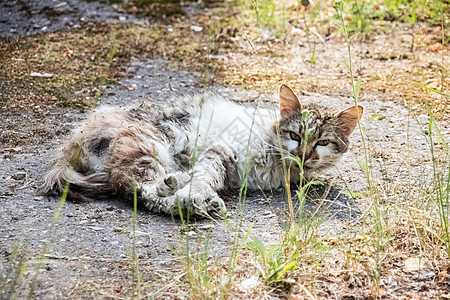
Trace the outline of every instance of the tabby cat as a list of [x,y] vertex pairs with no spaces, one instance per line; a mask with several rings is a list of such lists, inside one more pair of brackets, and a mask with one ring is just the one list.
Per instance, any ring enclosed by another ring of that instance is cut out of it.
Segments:
[[340,112],[315,104],[302,104],[288,86],[282,85],[280,89],[280,109],[239,105],[214,94],[177,97],[166,103],[143,103],[138,108],[128,109],[113,107],[105,107],[98,109],[61,149],[56,156],[52,168],[45,177],[44,192],[62,191],[65,184],[69,183],[69,197],[80,199],[106,198],[112,194],[131,195],[136,191],[139,198],[150,211],[177,215],[180,207],[195,214],[202,214],[218,210],[225,210],[225,204],[216,192],[229,188],[240,187],[246,177],[249,189],[275,189],[286,185],[282,158],[290,156],[304,160],[302,173],[297,163],[288,163],[290,178],[290,183],[299,183],[301,175],[333,166],[348,149],[349,137],[362,115],[363,107],[354,106]]

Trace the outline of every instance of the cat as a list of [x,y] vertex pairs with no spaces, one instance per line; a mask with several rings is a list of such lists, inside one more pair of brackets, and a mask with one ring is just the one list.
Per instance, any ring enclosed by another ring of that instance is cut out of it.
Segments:
[[[99,108],[59,151],[54,159],[53,166],[45,176],[43,188],[46,193],[53,191],[62,192],[65,185],[69,184],[68,196],[79,200],[106,198],[113,194],[132,196],[136,192],[139,200],[150,210],[158,213],[175,214],[189,209],[190,213],[200,215],[215,211],[226,211],[224,202],[217,193],[225,189],[240,187],[245,179],[248,189],[276,189],[285,186],[285,175],[288,171],[290,184],[298,184],[302,175],[307,177],[310,172],[332,167],[348,149],[350,135],[357,125],[363,113],[362,106],[353,106],[340,112],[333,109],[315,104],[302,104],[289,86],[282,85],[279,92],[280,100],[279,108],[242,105],[227,100],[218,95],[210,93],[178,97],[164,103],[143,102],[139,107],[131,109],[112,107]],[[293,160],[286,161],[286,156],[303,159],[303,173]]]

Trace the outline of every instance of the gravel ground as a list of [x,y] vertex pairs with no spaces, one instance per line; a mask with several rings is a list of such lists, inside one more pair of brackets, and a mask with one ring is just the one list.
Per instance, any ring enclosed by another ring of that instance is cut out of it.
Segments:
[[[22,116],[5,112],[2,116],[4,124],[1,128],[4,134],[11,130],[8,124],[25,131],[32,129],[56,133],[52,139],[31,139],[18,148],[10,149],[0,144],[0,275],[5,274],[9,266],[8,257],[14,256],[13,248],[17,245],[26,262],[25,280],[19,290],[19,299],[27,295],[28,285],[34,275],[39,256],[48,244],[47,255],[38,277],[35,299],[87,299],[129,295],[132,274],[128,263],[133,244],[132,231],[132,205],[119,199],[81,203],[67,202],[53,229],[50,223],[58,206],[58,199],[39,195],[37,191],[54,149],[65,139],[73,128],[86,117],[86,113],[54,108],[50,114]],[[392,185],[404,186],[409,173],[418,174],[430,160],[428,147],[423,136],[423,130],[427,117],[422,115],[409,121],[407,109],[397,104],[370,100],[359,103],[366,109],[362,123],[366,131],[370,147],[378,156],[371,166],[375,177]],[[56,31],[85,22],[109,19],[117,21],[130,20],[130,16],[123,17],[108,6],[98,2],[68,1],[55,9],[56,1],[5,1],[0,3],[0,36],[7,37]],[[100,101],[100,105],[136,106],[143,100],[160,101],[180,93],[199,92],[198,78],[189,72],[167,70],[162,59],[131,63],[128,68],[130,78],[124,79],[117,85],[107,87],[105,95]],[[355,132],[352,137],[352,150],[336,169],[320,175],[327,184],[310,193],[307,209],[314,210],[320,198],[326,197],[321,211],[328,216],[320,230],[324,236],[335,236],[360,216],[357,202],[339,191],[348,188],[353,191],[364,191],[366,182],[355,157],[361,159],[363,155],[359,134]],[[143,209],[138,209],[138,221],[136,235],[136,249],[143,278],[146,282],[157,283],[163,280],[162,272],[170,270],[176,273],[180,266],[172,250],[177,246],[180,221],[169,217],[149,213]],[[253,223],[251,235],[260,237],[264,242],[277,243],[287,219],[286,201],[280,191],[249,192],[246,203],[243,226],[245,231]],[[211,231],[211,254],[215,256],[228,256],[232,235],[223,220],[198,219],[191,222],[189,234],[193,238]],[[234,101],[274,100],[277,95],[261,95],[255,92],[234,90],[226,87],[213,87]],[[329,97],[306,93],[301,97],[305,101],[344,108],[352,105],[352,99],[340,97]],[[238,190],[224,192],[231,224],[237,222]],[[443,135],[449,136],[448,124],[442,124]],[[412,161],[412,169],[403,168],[408,161]],[[28,22],[21,23],[14,20],[27,18]]]

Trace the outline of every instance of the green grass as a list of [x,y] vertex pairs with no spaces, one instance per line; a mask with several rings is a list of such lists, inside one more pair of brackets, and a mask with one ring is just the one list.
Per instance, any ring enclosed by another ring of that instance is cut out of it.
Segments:
[[[428,129],[429,134],[425,136],[430,147],[430,151],[432,156],[433,176],[433,183],[432,188],[435,199],[435,204],[438,212],[440,224],[439,231],[435,233],[436,237],[444,246],[449,257],[450,257],[450,241],[449,218],[450,180],[450,150],[449,146],[441,132],[437,123],[429,107],[428,108],[428,114],[429,118]],[[436,142],[433,140],[434,132],[436,132],[437,144],[442,146],[443,150],[436,149]]]
[[142,279],[139,267],[139,260],[136,251],[136,228],[138,224],[137,211],[137,205],[138,201],[137,192],[137,185],[138,184],[134,183],[133,203],[132,224],[132,243],[130,251],[129,259],[129,263],[131,271],[132,277],[132,299],[139,299],[143,296],[141,296],[142,283]]
[[3,270],[0,285],[0,297],[3,299],[18,299],[18,291],[22,282],[25,273],[27,269],[26,260],[26,245],[21,242],[16,242],[11,252],[8,257],[7,264],[6,268]]
[[[27,250],[27,246],[25,242],[18,242],[14,245],[12,250],[8,257],[7,266],[4,273],[0,273],[2,276],[0,283],[0,296],[4,299],[13,299],[24,298],[26,293],[28,293],[26,297],[28,299],[32,299],[35,297],[36,287],[41,270],[43,267],[46,257],[50,248],[55,228],[59,219],[66,201],[69,185],[70,184],[65,184],[62,195],[56,207],[46,235],[45,241],[39,256],[34,262],[28,259],[26,254]],[[29,278],[25,278],[25,273],[30,270],[30,264],[34,264],[34,274],[31,279]]]

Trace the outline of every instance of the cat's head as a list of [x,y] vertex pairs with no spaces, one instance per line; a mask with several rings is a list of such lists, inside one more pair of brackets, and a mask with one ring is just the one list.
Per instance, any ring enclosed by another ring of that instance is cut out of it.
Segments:
[[282,147],[290,156],[297,157],[304,160],[304,169],[317,170],[333,166],[347,150],[349,143],[349,137],[357,125],[363,113],[363,108],[360,106],[353,106],[344,110],[339,112],[327,107],[314,104],[302,104],[292,90],[287,85],[282,85],[280,89],[280,103],[281,117],[277,130],[280,137]]

